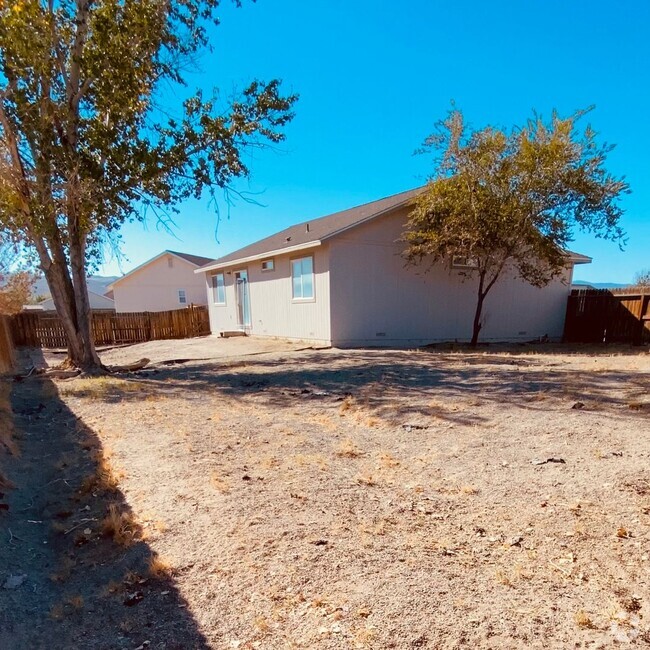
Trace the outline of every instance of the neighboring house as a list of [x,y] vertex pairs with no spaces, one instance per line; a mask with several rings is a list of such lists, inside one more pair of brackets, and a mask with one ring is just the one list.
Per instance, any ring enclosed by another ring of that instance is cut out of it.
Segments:
[[124,312],[163,311],[181,309],[191,305],[206,305],[205,281],[194,273],[196,269],[210,261],[209,258],[166,250],[113,282],[107,289],[113,292],[116,312]]
[[[87,277],[87,284],[89,293],[93,293],[102,296],[106,295],[112,299],[107,290],[108,286],[118,279],[118,276],[101,276],[91,275]],[[50,291],[45,278],[41,276],[36,279],[32,288],[32,301],[40,300],[42,301],[51,297]],[[32,305],[39,306],[40,302],[32,302]]]
[[[446,340],[470,340],[476,302],[476,280],[466,279],[468,268],[458,259],[455,264],[440,264],[426,272],[426,266],[406,266],[401,254],[405,245],[400,242],[412,201],[420,190],[416,189],[291,227],[203,266],[195,273],[204,275],[208,291],[211,328],[213,333],[240,328],[254,335],[302,339],[342,347],[377,345],[406,346]],[[481,340],[526,340],[546,336],[555,339],[561,338],[574,264],[591,262],[590,258],[568,252],[568,267],[563,276],[540,290],[505,273],[488,295],[484,308]]]
[[[115,310],[115,304],[113,300],[107,296],[101,295],[89,290],[88,293],[91,310]],[[34,306],[39,307],[44,311],[55,311],[54,300],[50,297]]]

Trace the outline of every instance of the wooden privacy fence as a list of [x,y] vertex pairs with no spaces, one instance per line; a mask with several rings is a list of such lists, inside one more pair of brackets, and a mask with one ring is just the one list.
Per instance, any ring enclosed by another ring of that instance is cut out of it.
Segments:
[[[204,306],[191,306],[184,309],[160,312],[115,313],[114,312],[92,312],[92,332],[95,344],[99,346],[144,342],[154,340],[188,338],[210,334],[208,308]],[[28,313],[12,316],[10,326],[15,346],[25,346],[49,348],[67,348],[67,340],[60,318],[54,313]]]
[[573,290],[569,296],[565,323],[564,340],[568,342],[604,343],[615,342],[625,342],[639,345],[650,340],[650,287],[641,289],[601,290]]
[[10,325],[8,317],[0,315],[0,374],[8,372],[13,369],[15,358],[13,343],[10,331]]

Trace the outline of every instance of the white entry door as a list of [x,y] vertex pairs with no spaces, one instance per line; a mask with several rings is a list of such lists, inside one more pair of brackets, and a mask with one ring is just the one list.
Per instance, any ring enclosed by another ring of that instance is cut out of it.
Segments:
[[250,302],[248,276],[246,270],[243,270],[235,272],[236,301],[237,313],[237,324],[239,329],[245,330],[251,328]]

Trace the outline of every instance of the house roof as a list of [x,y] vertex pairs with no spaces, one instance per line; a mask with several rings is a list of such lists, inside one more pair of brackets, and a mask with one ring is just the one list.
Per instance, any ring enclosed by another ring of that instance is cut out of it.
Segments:
[[141,264],[122,276],[113,281],[107,288],[111,292],[114,286],[146,266],[156,261],[166,255],[172,255],[185,261],[197,267],[199,267],[211,261],[211,258],[174,251],[168,250],[164,250],[159,254]]
[[[347,230],[408,204],[423,191],[423,186],[326,216],[297,224],[217,259],[209,261],[196,269],[195,274],[227,267],[281,254],[289,253],[319,246],[326,240]],[[592,258],[567,250],[566,252],[573,264],[583,264],[592,262]]]
[[197,266],[201,266],[211,261],[212,258],[189,254],[181,252],[166,250],[165,253],[169,253],[181,258]]
[[302,222],[210,262],[194,272],[201,272],[224,267],[282,253],[287,253],[317,246],[325,240],[350,228],[407,204],[421,192],[423,188],[417,188],[319,218]]
[[[102,295],[90,290],[88,292],[89,301],[91,309],[114,309],[114,300],[105,295]],[[54,310],[55,308],[54,302],[52,297],[50,297],[40,303],[39,304],[42,309],[46,311]]]

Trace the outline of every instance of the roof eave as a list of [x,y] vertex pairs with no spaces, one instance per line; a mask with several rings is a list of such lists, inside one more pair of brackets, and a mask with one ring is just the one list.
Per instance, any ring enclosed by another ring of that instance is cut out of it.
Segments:
[[591,257],[574,253],[568,255],[569,260],[575,265],[582,264],[587,264],[592,263],[593,259]]
[[210,264],[200,267],[194,271],[195,274],[208,272],[245,264],[249,262],[260,260],[279,255],[289,254],[295,252],[317,247],[322,245],[322,240],[315,240],[301,244],[268,251],[258,254],[250,256],[222,262],[216,261]]

